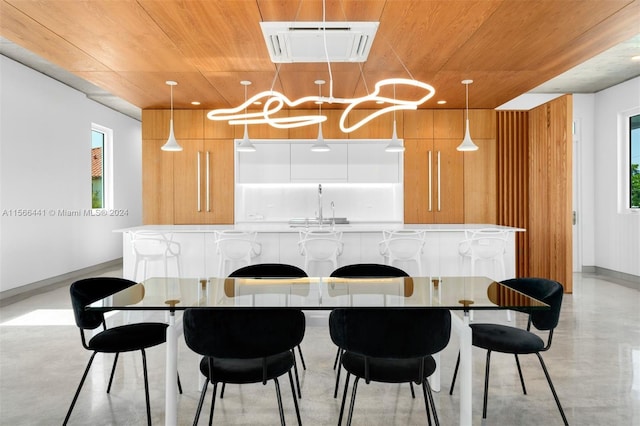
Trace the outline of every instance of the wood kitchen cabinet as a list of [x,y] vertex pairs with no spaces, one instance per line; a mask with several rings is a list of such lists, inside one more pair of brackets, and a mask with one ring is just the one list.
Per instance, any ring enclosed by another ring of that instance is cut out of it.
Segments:
[[[143,154],[143,224],[208,224],[217,223],[224,224],[233,223],[234,189],[233,128],[225,123],[207,121],[203,110],[174,110],[174,127],[175,135],[183,150],[179,152],[165,152],[160,149],[168,137],[170,112],[165,110],[143,110],[142,114]],[[200,167],[198,174],[198,162]]]
[[174,224],[229,224],[234,222],[234,180],[233,155],[234,149],[233,140],[182,140],[183,151],[175,153],[174,162]]
[[404,162],[404,223],[464,223],[464,203],[463,154],[456,150],[456,141],[449,139],[406,139],[405,143]]
[[420,110],[404,113],[404,142],[405,146],[404,159],[404,223],[463,223],[465,219],[464,214],[464,155],[456,149],[463,137],[463,116],[461,110]]

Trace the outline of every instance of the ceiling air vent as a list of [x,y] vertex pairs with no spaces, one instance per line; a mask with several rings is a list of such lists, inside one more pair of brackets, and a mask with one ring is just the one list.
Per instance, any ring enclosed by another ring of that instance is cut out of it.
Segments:
[[[346,22],[264,22],[260,23],[271,60],[275,63],[294,63],[327,62],[327,52],[329,62],[362,62],[366,61],[378,27],[379,22]],[[325,37],[326,39],[326,54],[325,51]]]

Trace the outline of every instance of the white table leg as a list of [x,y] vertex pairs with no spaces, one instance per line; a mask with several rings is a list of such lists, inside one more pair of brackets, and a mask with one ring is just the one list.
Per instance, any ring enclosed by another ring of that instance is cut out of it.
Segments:
[[166,366],[165,399],[165,425],[170,426],[177,426],[177,346],[178,335],[174,311],[170,311],[169,318],[169,325],[166,332]]
[[469,326],[469,316],[466,312],[463,320],[451,311],[453,329],[458,334],[460,353],[460,363],[458,375],[460,398],[460,420],[459,424],[462,426],[470,426],[472,423],[472,332]]
[[438,353],[433,355],[436,364],[436,368],[434,372],[430,377],[430,385],[433,391],[438,393],[441,389],[441,369],[440,365],[441,361],[440,353]]

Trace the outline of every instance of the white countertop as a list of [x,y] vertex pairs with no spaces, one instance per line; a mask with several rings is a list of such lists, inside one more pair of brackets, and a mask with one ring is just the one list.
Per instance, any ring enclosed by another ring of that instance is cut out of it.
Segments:
[[[245,222],[232,225],[145,225],[114,230],[114,232],[134,232],[144,230],[171,233],[210,233],[222,230],[231,230],[252,231],[268,233],[296,233],[306,228],[302,226],[292,226],[287,222]],[[486,228],[494,228],[515,232],[524,232],[526,229],[490,224],[408,224],[393,222],[353,222],[345,225],[335,225],[335,229],[344,233],[359,232],[381,232],[385,230],[404,230],[417,229],[432,232],[476,230]],[[319,229],[319,226],[310,226],[309,229]],[[324,225],[321,229],[330,229],[330,226]]]

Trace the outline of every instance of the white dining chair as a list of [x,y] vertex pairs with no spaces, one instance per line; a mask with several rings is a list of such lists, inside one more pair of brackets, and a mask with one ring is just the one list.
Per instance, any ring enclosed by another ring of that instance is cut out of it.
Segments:
[[[465,271],[465,260],[469,260],[470,276],[482,275],[490,278],[496,281],[502,281],[506,279],[505,257],[508,235],[507,231],[494,228],[484,228],[476,230],[465,230],[466,238],[460,242],[458,248],[461,261],[461,270]],[[511,312],[507,310],[507,319],[511,322]]]
[[[338,268],[338,258],[343,252],[342,232],[338,231],[306,230],[300,232],[300,236],[298,244],[299,252],[304,258],[304,270],[309,276],[314,276],[311,270],[312,263],[317,276],[328,276],[334,270]],[[321,268],[327,264],[331,267],[331,271],[325,271]]]
[[[173,240],[173,234],[153,231],[136,231],[131,233],[131,246],[133,250],[134,258],[134,269],[132,279],[133,281],[140,282],[150,278],[148,269],[149,263],[154,262],[161,264],[164,278],[169,276],[169,261],[173,259],[175,268],[175,276],[181,277],[181,245],[177,242]],[[139,267],[142,266],[142,276],[139,276]]]
[[394,266],[398,266],[407,271],[412,263],[416,266],[417,276],[423,276],[423,267],[422,256],[425,243],[425,233],[421,230],[393,230],[391,231],[383,231],[383,239],[379,244],[379,249],[380,253],[384,258],[387,265]]
[[226,277],[237,268],[245,266],[251,265],[255,257],[260,255],[262,248],[260,243],[256,241],[257,237],[257,232],[251,232],[226,230],[216,232],[215,240],[217,249],[218,261],[218,277]]

